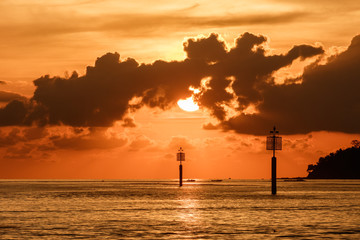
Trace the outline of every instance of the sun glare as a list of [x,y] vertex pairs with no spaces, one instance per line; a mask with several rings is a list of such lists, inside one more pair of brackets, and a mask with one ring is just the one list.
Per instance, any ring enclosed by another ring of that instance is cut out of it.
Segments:
[[178,105],[181,109],[185,111],[192,112],[196,111],[200,108],[199,107],[196,103],[195,104],[192,97],[190,97],[186,99],[185,100],[181,99],[177,102]]

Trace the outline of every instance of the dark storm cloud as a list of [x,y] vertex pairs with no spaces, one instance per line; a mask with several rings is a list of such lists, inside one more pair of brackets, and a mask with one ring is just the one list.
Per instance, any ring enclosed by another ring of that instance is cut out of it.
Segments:
[[[199,100],[202,105],[212,110],[213,115],[221,121],[225,121],[226,113],[225,105],[231,105],[231,100],[236,96],[239,107],[238,108],[239,112],[245,109],[251,104],[256,104],[263,100],[261,92],[263,87],[271,84],[271,75],[276,71],[290,64],[298,58],[303,59],[321,54],[324,50],[320,47],[316,48],[308,45],[303,45],[295,46],[287,53],[283,55],[267,55],[262,45],[267,39],[263,36],[258,36],[248,33],[246,33],[237,39],[235,47],[224,53],[219,50],[214,51],[202,51],[202,56],[198,53],[194,54],[189,48],[188,57],[195,55],[197,59],[201,58],[206,61],[212,61],[215,63],[210,66],[211,70],[211,79],[207,86],[208,89],[199,96]],[[198,48],[193,46],[194,49],[202,49],[205,44],[211,49],[218,49],[224,45],[212,40],[213,34],[207,39],[199,39],[196,43],[188,42],[194,45],[198,45]],[[231,85],[234,94],[225,89]]]
[[259,113],[252,115],[241,115],[222,122],[221,125],[226,129],[231,129],[241,133],[257,134],[261,135],[267,132],[271,126],[276,124],[284,134],[307,133],[314,131],[338,131],[348,133],[360,133],[360,126],[359,122],[360,110],[360,97],[359,93],[360,85],[360,36],[355,36],[347,50],[335,57],[328,63],[324,65],[314,65],[306,69],[303,75],[303,84],[275,85],[267,85],[262,88],[262,93],[263,101],[258,107]]
[[20,125],[24,125],[26,114],[27,114],[29,110],[26,105],[22,102],[17,100],[14,100],[9,103],[3,108],[0,108],[0,126]]
[[[44,76],[34,81],[36,89],[30,102],[14,100],[0,110],[0,125],[67,125],[75,127],[110,127],[115,121],[123,120],[123,127],[134,127],[134,121],[127,116],[129,109],[133,111],[144,106],[161,108],[165,110],[172,106],[180,99],[190,95],[189,86],[200,88],[201,92],[195,97],[201,106],[210,110],[211,114],[219,121],[219,125],[208,124],[203,127],[209,129],[221,128],[242,133],[261,135],[266,134],[275,123],[284,134],[303,133],[322,130],[356,133],[360,132],[360,128],[357,122],[360,111],[359,87],[360,72],[359,68],[360,56],[360,36],[355,37],[346,51],[334,57],[326,64],[322,65],[317,62],[306,68],[299,85],[287,80],[285,84],[275,84],[273,74],[284,67],[289,66],[296,60],[319,56],[325,51],[321,48],[308,45],[296,45],[284,54],[271,54],[265,50],[264,45],[268,39],[264,36],[244,33],[235,42],[235,46],[229,49],[217,34],[212,34],[205,38],[189,39],[183,44],[187,56],[186,60],[169,62],[158,60],[151,64],[140,64],[133,59],[120,60],[119,53],[109,53],[97,59],[94,66],[88,67],[85,76],[80,76],[75,72],[68,78]],[[71,139],[63,138],[58,141],[53,140],[54,144],[60,147],[70,146],[76,142],[81,146],[85,143],[90,144],[87,139],[75,137]],[[253,114],[245,114],[247,109],[255,106],[258,111]],[[229,109],[233,110],[236,114],[230,114]]]
[[16,93],[8,92],[4,91],[0,91],[0,103],[7,103],[7,105],[2,108],[0,108],[0,126],[15,125],[23,125],[26,114],[29,110],[27,105],[26,107],[26,104],[27,98],[23,96]]
[[[73,126],[111,126],[114,121],[123,119],[129,108],[137,108],[145,105],[165,109],[174,104],[178,99],[191,94],[187,87],[191,85],[196,85],[206,72],[207,63],[188,60],[181,62],[170,62],[158,61],[148,65],[140,65],[133,59],[128,59],[124,61],[119,60],[119,53],[109,53],[96,60],[94,67],[88,67],[85,75],[79,77],[75,72],[69,79],[45,76],[34,81],[36,89],[32,98],[33,107],[23,119],[24,123],[35,122],[41,125],[58,125],[63,124]],[[135,107],[128,102],[134,97],[141,97],[141,100]],[[18,102],[15,107],[20,109],[22,105]],[[131,124],[128,120],[124,119],[126,123]],[[10,104],[3,111],[7,110]]]

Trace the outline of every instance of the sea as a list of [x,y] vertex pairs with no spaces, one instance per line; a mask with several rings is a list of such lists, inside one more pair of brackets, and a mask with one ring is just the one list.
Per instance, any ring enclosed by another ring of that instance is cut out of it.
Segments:
[[267,180],[236,180],[228,179],[220,181],[203,180],[185,181],[181,188],[175,178],[170,180],[0,180],[0,239],[257,239],[360,239],[360,180],[309,180],[301,181],[278,179],[277,195],[271,195],[271,182]]

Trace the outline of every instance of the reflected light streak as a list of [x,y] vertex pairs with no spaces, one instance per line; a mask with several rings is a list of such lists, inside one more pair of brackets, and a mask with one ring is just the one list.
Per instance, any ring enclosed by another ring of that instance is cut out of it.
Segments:
[[190,230],[202,224],[202,223],[199,211],[199,200],[197,200],[198,196],[196,196],[197,194],[197,188],[195,187],[190,186],[186,186],[187,189],[181,189],[186,191],[183,192],[183,194],[179,200],[179,205],[180,205],[177,212],[178,212],[177,216],[179,221],[188,229]]

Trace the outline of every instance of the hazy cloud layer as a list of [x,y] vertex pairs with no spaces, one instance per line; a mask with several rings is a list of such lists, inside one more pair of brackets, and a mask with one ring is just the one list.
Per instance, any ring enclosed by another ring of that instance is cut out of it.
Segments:
[[[89,12],[74,11],[70,14],[57,9],[56,6],[47,7],[32,6],[33,11],[25,11],[28,17],[23,19],[19,17],[18,21],[13,21],[6,11],[6,7],[17,13],[22,6],[20,3],[20,6],[14,7],[5,6],[3,12],[0,8],[0,13],[4,14],[4,18],[10,20],[5,24],[0,24],[0,31],[8,33],[3,38],[10,40],[16,38],[20,43],[23,38],[37,39],[39,41],[60,35],[93,32],[106,33],[112,35],[125,35],[128,37],[142,37],[159,36],[164,35],[164,32],[176,29],[180,31],[188,31],[189,29],[204,28],[231,27],[255,25],[262,25],[290,23],[300,19],[305,19],[311,12],[306,12],[291,10],[283,12],[270,13],[266,12],[256,13],[230,13],[218,15],[191,14],[192,7],[186,9],[154,12],[149,11],[145,12],[137,10],[131,13],[119,9],[116,13],[107,12],[94,14]],[[43,18],[38,17],[39,12],[48,21],[43,21]]]
[[139,135],[141,136],[137,136],[129,145],[131,151],[137,151],[144,148],[151,146],[153,143],[153,141],[147,137],[143,135]]
[[[25,101],[26,99],[27,98],[19,94],[10,92],[2,91],[0,91],[0,102],[9,102],[13,100],[20,100]],[[5,82],[0,81],[0,85],[3,84],[5,84]]]
[[[300,84],[293,84],[289,81],[280,85],[275,83],[273,74],[284,67],[289,66],[297,59],[302,60],[323,55],[324,51],[321,46],[297,45],[282,54],[272,54],[266,51],[264,44],[268,41],[265,36],[243,33],[235,42],[235,46],[229,49],[223,40],[216,34],[212,34],[207,37],[186,40],[183,47],[188,57],[182,61],[169,62],[158,60],[151,64],[141,64],[132,58],[121,61],[119,53],[109,53],[97,59],[94,66],[88,66],[85,76],[80,76],[75,72],[67,78],[44,76],[34,81],[36,88],[34,95],[30,101],[13,100],[0,110],[0,125],[67,125],[75,127],[111,127],[115,121],[124,120],[123,127],[135,127],[133,120],[127,116],[128,110],[135,111],[143,106],[156,107],[165,110],[174,105],[178,99],[190,96],[189,85],[197,88],[201,91],[196,96],[199,105],[210,110],[211,114],[218,120],[219,125],[209,124],[204,127],[210,129],[220,128],[248,134],[265,135],[274,124],[285,134],[305,133],[322,130],[360,133],[360,128],[357,119],[360,114],[360,95],[356,92],[360,87],[360,71],[359,67],[360,57],[360,36],[356,36],[347,50],[323,64],[316,62],[306,68]],[[62,147],[74,142],[81,144],[87,142],[83,137],[79,139],[62,139],[54,143]],[[255,111],[249,112],[250,107]]]
[[185,149],[193,149],[194,147],[194,146],[191,142],[191,140],[184,136],[173,136],[171,139],[169,144],[168,147],[170,150],[175,151],[179,149],[179,145],[180,146]]
[[31,158],[35,160],[51,158],[54,152],[63,150],[78,151],[100,150],[108,151],[125,146],[129,142],[126,136],[115,136],[107,134],[104,128],[77,128],[62,126],[58,126],[56,127],[4,127],[0,132],[0,150],[3,151],[4,158],[9,159],[20,159]]

